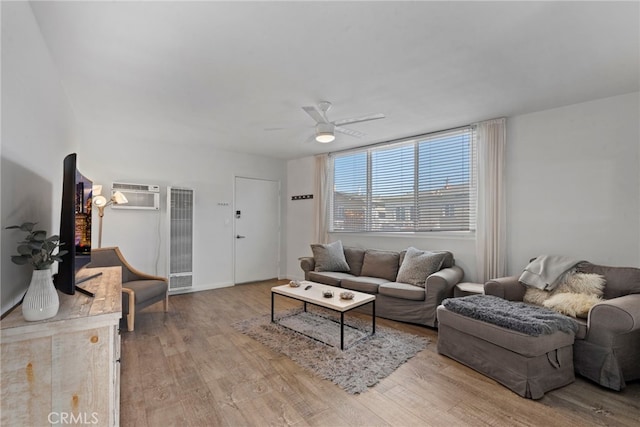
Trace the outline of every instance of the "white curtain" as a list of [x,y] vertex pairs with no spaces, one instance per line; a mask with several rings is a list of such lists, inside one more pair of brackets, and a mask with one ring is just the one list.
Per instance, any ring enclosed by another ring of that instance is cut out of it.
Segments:
[[482,122],[477,124],[476,138],[478,161],[477,178],[478,190],[477,209],[476,248],[477,280],[482,283],[493,278],[506,276],[506,223],[505,166],[506,132],[505,119],[501,118]]
[[329,202],[331,195],[331,188],[329,179],[331,175],[329,159],[327,154],[324,154],[315,156],[315,177],[314,200],[314,225],[315,229],[314,238],[314,243],[329,243],[328,227],[329,207]]

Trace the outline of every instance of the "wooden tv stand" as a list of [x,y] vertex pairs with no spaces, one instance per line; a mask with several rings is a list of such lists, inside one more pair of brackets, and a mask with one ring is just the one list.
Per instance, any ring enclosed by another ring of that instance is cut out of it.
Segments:
[[85,424],[112,426],[119,425],[120,349],[119,321],[121,317],[121,291],[122,283],[120,267],[82,269],[78,276],[86,276],[102,271],[102,275],[82,283],[83,288],[96,294],[92,299],[80,293],[69,295],[58,292],[60,299],[60,307],[56,317],[36,322],[25,322],[19,306],[0,322],[1,330],[1,425],[15,425]]

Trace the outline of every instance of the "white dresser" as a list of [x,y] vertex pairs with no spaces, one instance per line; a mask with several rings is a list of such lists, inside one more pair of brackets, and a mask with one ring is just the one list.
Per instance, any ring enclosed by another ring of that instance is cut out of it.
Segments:
[[110,267],[81,270],[79,277],[102,271],[103,275],[80,284],[83,288],[95,293],[93,299],[78,292],[73,296],[59,293],[60,307],[57,316],[43,321],[29,322],[24,320],[19,305],[0,322],[1,370],[0,384],[1,392],[0,424],[5,426],[80,425],[119,426],[120,355],[120,339],[118,327],[121,316],[121,267]]

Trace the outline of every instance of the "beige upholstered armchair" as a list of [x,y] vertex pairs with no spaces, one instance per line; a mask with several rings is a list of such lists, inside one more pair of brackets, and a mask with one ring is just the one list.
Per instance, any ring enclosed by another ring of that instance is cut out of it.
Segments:
[[[629,267],[615,267],[595,265],[584,261],[577,268],[579,272],[600,274],[605,277],[604,301],[593,306],[589,312],[587,319],[576,319],[580,326],[573,347],[575,372],[590,379],[603,386],[616,390],[620,390],[625,387],[627,381],[640,379],[640,269]],[[484,285],[485,293],[514,301],[522,301],[526,290],[525,286],[518,282],[519,275],[491,280]]]
[[92,249],[91,258],[91,263],[86,267],[105,267],[118,266],[122,267],[122,308],[123,316],[126,316],[127,330],[134,331],[135,316],[136,312],[148,306],[156,303],[160,301],[164,301],[164,310],[168,312],[168,282],[166,278],[151,275],[140,272],[133,267],[126,261],[118,247]]

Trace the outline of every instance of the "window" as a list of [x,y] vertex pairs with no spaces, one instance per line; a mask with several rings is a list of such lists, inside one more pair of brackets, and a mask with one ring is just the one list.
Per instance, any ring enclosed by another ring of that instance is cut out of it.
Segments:
[[476,185],[475,174],[475,143],[474,132],[471,126],[459,129],[426,135],[401,141],[332,155],[333,165],[333,192],[331,200],[331,231],[358,232],[411,232],[466,231],[475,230]]

